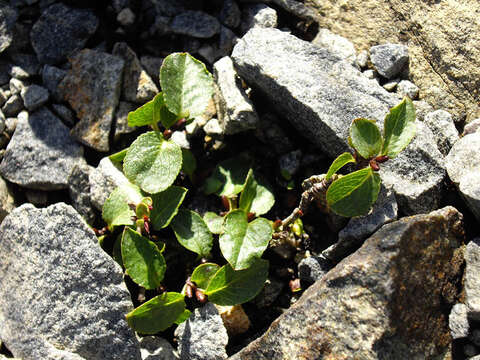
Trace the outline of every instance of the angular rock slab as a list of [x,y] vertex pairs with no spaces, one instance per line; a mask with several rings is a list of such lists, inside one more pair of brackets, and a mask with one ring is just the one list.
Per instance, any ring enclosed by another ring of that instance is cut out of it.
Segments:
[[88,49],[84,49],[75,54],[70,60],[72,68],[59,85],[59,90],[65,100],[69,102],[80,120],[72,130],[72,135],[81,142],[99,151],[109,151],[109,136],[115,111],[119,101],[122,81],[122,73],[124,66],[124,60],[116,56],[101,52]]
[[30,204],[22,205],[5,218],[0,227],[0,324],[0,338],[14,355],[23,359],[79,359],[99,360],[112,359],[140,359],[139,345],[134,333],[125,322],[125,314],[133,308],[130,297],[123,280],[121,267],[101,249],[93,232],[73,208],[63,203],[58,203],[39,210]]
[[[232,58],[239,75],[252,86],[260,90],[274,106],[276,112],[290,121],[304,136],[317,145],[333,159],[343,152],[349,150],[347,142],[348,132],[353,119],[363,117],[376,120],[381,128],[387,111],[399,102],[398,98],[386,91],[374,80],[367,79],[358,69],[326,50],[276,29],[259,29],[253,28],[236,45],[232,54]],[[393,188],[401,211],[407,214],[431,211],[438,208],[442,181],[445,177],[445,171],[441,162],[442,157],[435,145],[435,139],[428,129],[426,134],[421,134],[423,128],[417,132],[417,137],[396,160],[396,166],[387,167],[392,161],[385,164],[386,172],[394,178],[398,175],[403,181],[389,183]],[[413,155],[415,162],[409,160]],[[431,197],[426,203],[427,196]]]
[[265,359],[425,359],[446,353],[451,341],[445,304],[453,304],[456,293],[455,287],[460,280],[462,257],[458,249],[463,237],[462,215],[453,207],[447,207],[429,214],[408,217],[386,225],[368,239],[358,251],[342,261],[319,281],[310,287],[294,305],[276,320],[265,334],[233,357],[232,360]]
[[9,143],[0,166],[0,173],[6,180],[28,188],[43,190],[54,190],[67,188],[69,175],[76,164],[82,161],[83,149],[69,134],[69,129],[54,115],[47,108],[42,108],[29,115],[25,111],[19,115],[14,135]]

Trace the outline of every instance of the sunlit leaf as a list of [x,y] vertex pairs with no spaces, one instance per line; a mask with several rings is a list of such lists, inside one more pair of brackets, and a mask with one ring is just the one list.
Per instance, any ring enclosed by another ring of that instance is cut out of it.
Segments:
[[171,226],[175,233],[177,239],[180,244],[186,248],[204,257],[208,255],[212,247],[213,237],[207,226],[199,214],[190,210],[180,209],[177,214],[173,219],[171,223]]
[[357,151],[364,159],[368,159],[377,155],[378,155],[382,147],[382,137],[380,131],[375,123],[375,121],[362,118],[358,118],[353,121],[350,130],[350,135],[351,141],[353,146]]
[[327,180],[328,180],[339,170],[348,163],[355,163],[355,159],[354,158],[350,153],[346,152],[337,157],[332,163],[329,169],[325,178]]

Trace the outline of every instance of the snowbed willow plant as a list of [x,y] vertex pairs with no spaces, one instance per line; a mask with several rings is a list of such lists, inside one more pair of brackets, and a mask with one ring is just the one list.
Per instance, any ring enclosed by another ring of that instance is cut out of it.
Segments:
[[[186,188],[174,185],[180,170],[191,177],[196,167],[195,159],[189,150],[182,149],[168,137],[168,131],[173,125],[203,114],[213,94],[213,79],[203,64],[186,53],[175,53],[166,57],[160,70],[161,92],[152,100],[128,115],[128,126],[150,126],[153,130],[140,135],[129,148],[111,156],[112,161],[123,163],[123,171],[130,183],[116,188],[105,202],[102,215],[110,231],[119,226],[125,226],[114,246],[114,254],[132,280],[147,290],[157,289],[160,294],[136,308],[126,316],[128,324],[142,334],[153,334],[185,321],[191,313],[186,307],[185,296],[202,303],[209,301],[219,305],[237,305],[251,300],[261,291],[268,276],[268,261],[260,258],[272,239],[272,232],[292,229],[291,223],[302,214],[302,204],[283,222],[272,222],[259,216],[268,212],[274,204],[274,196],[265,182],[255,176],[248,161],[241,157],[224,161],[217,166],[204,185],[205,194],[218,194],[225,203],[228,212],[222,216],[208,211],[203,217],[194,211],[179,208],[188,192]],[[396,156],[410,141],[414,134],[414,109],[410,100],[405,99],[387,115],[383,139],[373,121],[359,118],[353,122],[350,132],[350,145],[356,149],[356,158],[348,153],[341,154],[333,163],[325,177],[311,185],[309,200],[323,185],[329,208],[343,216],[356,216],[367,212],[378,196],[380,179],[377,173],[378,163]],[[163,255],[170,245],[157,240],[151,232],[160,231],[169,226],[173,229],[177,240],[182,246],[198,255],[198,259],[210,259],[214,238],[218,236],[219,248],[227,263],[223,266],[210,262],[202,263],[196,267],[180,292],[163,291],[162,284],[167,265]],[[369,167],[342,177],[335,173],[342,167],[361,158],[368,160]],[[161,133],[159,123],[166,131]]]

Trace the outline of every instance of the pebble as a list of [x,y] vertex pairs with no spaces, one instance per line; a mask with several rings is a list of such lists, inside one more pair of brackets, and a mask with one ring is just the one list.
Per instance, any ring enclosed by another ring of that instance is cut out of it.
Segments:
[[465,125],[464,130],[462,136],[467,136],[465,135],[471,134],[477,132],[480,128],[480,118],[479,118],[471,121]]
[[401,80],[398,84],[397,89],[397,93],[402,97],[408,96],[409,98],[413,100],[418,98],[419,92],[419,88],[415,84],[408,80]]
[[251,324],[250,320],[246,313],[241,305],[229,306],[225,306],[215,305],[219,313],[222,318],[223,322],[229,336],[234,336],[245,333],[250,328]]
[[368,52],[365,50],[363,50],[359,52],[356,59],[358,67],[362,69],[364,69],[367,67],[369,58]]
[[400,44],[385,44],[371,47],[370,50],[370,60],[380,75],[388,79],[392,79],[400,73],[408,63],[409,60],[408,47]]
[[11,212],[12,212],[15,207],[15,201],[11,192],[9,186],[5,180],[1,177],[0,178],[0,224],[6,216]]
[[281,156],[278,161],[279,167],[282,174],[284,173],[289,175],[290,177],[296,174],[300,168],[301,162],[302,154],[301,150],[296,150]]
[[308,284],[311,284],[319,280],[333,267],[329,260],[322,256],[310,256],[300,261],[298,265],[298,273],[300,279]]
[[140,338],[139,339],[141,356],[142,360],[176,360],[178,359],[172,346],[168,341],[160,337],[156,336],[148,336]]
[[203,129],[207,135],[219,135],[223,134],[223,130],[219,123],[218,119],[214,118],[212,119],[210,119],[203,127]]
[[201,11],[186,11],[175,16],[170,25],[171,31],[177,34],[186,35],[198,38],[210,38],[220,32],[220,24],[217,19]]
[[13,64],[10,69],[10,75],[15,78],[24,80],[29,78],[38,74],[40,67],[40,65],[35,55],[29,54],[22,54],[19,53],[11,55]]

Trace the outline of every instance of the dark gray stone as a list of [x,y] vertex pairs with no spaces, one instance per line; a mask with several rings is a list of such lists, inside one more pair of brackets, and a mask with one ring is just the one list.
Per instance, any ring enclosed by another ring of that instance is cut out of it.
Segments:
[[25,191],[25,195],[27,202],[39,207],[43,207],[47,205],[48,199],[48,193],[44,191],[38,190],[26,189]]
[[157,14],[165,16],[175,16],[182,12],[186,11],[186,5],[187,5],[185,0],[153,0],[152,2],[154,3]]
[[170,25],[171,31],[177,34],[186,35],[198,38],[209,38],[219,33],[220,29],[220,24],[218,20],[210,15],[200,11],[187,11],[175,16]]
[[296,150],[283,155],[278,159],[279,168],[281,172],[287,176],[292,176],[296,174],[300,168],[302,156],[301,150]]
[[233,0],[225,0],[219,15],[220,22],[221,22],[226,26],[233,29],[239,27],[241,20],[241,11],[237,3]]
[[72,201],[72,205],[76,210],[85,220],[89,224],[93,225],[96,215],[90,200],[90,186],[89,177],[94,168],[86,164],[79,164],[75,165],[68,179],[68,184],[69,194]]
[[258,308],[265,308],[271,306],[279,296],[285,286],[284,282],[271,278],[267,279],[263,288],[261,292],[255,297],[254,301]]
[[129,8],[123,8],[118,14],[116,19],[118,23],[125,27],[129,26],[134,24],[135,22],[136,17],[134,12]]
[[234,32],[232,31],[228,28],[224,26],[221,26],[218,47],[219,56],[222,57],[230,55],[234,45],[235,45],[238,40],[238,39]]
[[277,155],[284,154],[294,149],[294,145],[288,137],[284,130],[278,125],[279,119],[275,115],[271,113],[267,113],[261,117],[260,122],[260,131],[258,131],[257,136],[261,141],[268,145],[274,150]]
[[298,270],[299,278],[306,283],[311,284],[319,280],[328,273],[328,272],[332,267],[332,263],[323,256],[309,256],[308,258],[302,259],[298,265]]
[[409,60],[408,47],[400,44],[386,44],[370,47],[370,58],[373,65],[380,75],[388,79],[392,79],[401,72],[408,63]]
[[48,101],[49,97],[49,93],[47,89],[38,85],[33,84],[24,88],[20,93],[23,100],[24,105],[28,111],[34,111],[42,106]]
[[90,37],[96,30],[98,26],[98,19],[91,10],[71,8],[61,3],[57,3],[50,6],[43,11],[40,17],[34,25],[30,35],[32,45],[40,62],[46,64],[56,64],[64,62],[68,57],[76,51],[83,48]]
[[26,360],[42,359],[51,360],[74,360],[89,359],[94,360],[123,359],[140,360],[139,346],[134,333],[125,322],[125,314],[133,308],[129,293],[123,281],[123,272],[119,265],[101,249],[94,233],[73,208],[63,203],[57,203],[47,208],[37,209],[31,204],[22,205],[5,218],[0,227],[0,317],[1,321],[0,336],[10,351],[16,356]]
[[5,116],[8,117],[12,117],[17,116],[17,115],[24,107],[23,101],[19,94],[15,94],[10,97],[6,102],[1,109]]
[[0,53],[8,48],[12,42],[13,34],[18,15],[17,11],[13,7],[6,5],[3,2],[0,8]]
[[49,91],[53,98],[58,101],[63,100],[58,90],[58,86],[59,84],[67,74],[67,71],[50,65],[44,65],[42,72],[42,80],[43,84]]
[[466,305],[462,303],[458,303],[453,306],[449,316],[449,326],[451,335],[453,340],[464,338],[468,337],[469,333],[469,324],[468,320],[467,315],[468,310]]
[[272,3],[280,7],[286,11],[304,20],[307,20],[307,23],[311,23],[319,18],[313,9],[305,5],[303,2],[295,0],[269,0],[268,2]]
[[76,121],[75,117],[72,111],[66,106],[59,104],[52,104],[52,110],[64,123],[66,125],[71,129],[74,125]]
[[131,133],[137,129],[137,127],[132,127],[128,126],[128,113],[135,110],[139,106],[134,104],[127,102],[120,101],[115,114],[115,133],[114,138],[117,142],[123,135]]
[[68,178],[75,164],[82,160],[83,149],[72,138],[67,127],[54,115],[47,108],[41,108],[29,115],[23,111],[19,116],[15,132],[8,146],[4,157],[0,165],[0,174],[9,181],[28,188],[43,190],[52,190],[68,188]]

